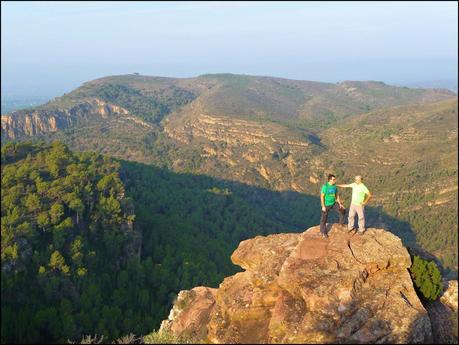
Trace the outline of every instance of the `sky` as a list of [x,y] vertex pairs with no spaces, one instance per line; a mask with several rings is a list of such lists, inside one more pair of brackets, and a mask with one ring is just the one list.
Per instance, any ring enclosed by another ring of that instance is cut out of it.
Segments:
[[72,90],[84,82],[104,76],[137,72],[143,75],[178,77],[191,77],[207,73],[231,73],[274,76],[295,79],[334,82],[345,80],[377,80],[392,84],[412,85],[427,82],[457,81],[458,37],[458,2],[452,2],[169,2],[17,2],[1,1],[1,85],[2,97],[54,97]]

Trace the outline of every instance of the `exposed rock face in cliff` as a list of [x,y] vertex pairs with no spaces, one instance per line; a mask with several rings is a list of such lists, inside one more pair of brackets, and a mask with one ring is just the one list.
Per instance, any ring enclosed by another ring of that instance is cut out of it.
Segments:
[[181,113],[174,114],[164,122],[164,132],[168,138],[174,140],[180,146],[193,146],[198,151],[203,163],[201,167],[202,172],[207,173],[220,170],[222,166],[228,167],[220,177],[238,180],[256,182],[274,189],[282,190],[291,189],[302,192],[306,190],[310,169],[308,163],[313,156],[323,149],[313,140],[321,141],[307,130],[293,129],[279,123],[263,122],[255,120],[235,118],[228,116],[210,115],[203,109],[191,105]]
[[65,129],[90,120],[95,116],[103,118],[107,118],[114,115],[120,115],[140,121],[136,118],[127,116],[130,113],[125,109],[119,106],[111,104],[96,98],[73,105],[74,106],[64,109],[45,110],[35,109],[30,111],[26,110],[15,111],[10,114],[1,116],[1,136],[5,139],[15,139],[32,136],[48,132],[55,132],[59,130]]
[[318,227],[311,228],[303,233],[260,236],[241,242],[231,258],[234,263],[246,270],[224,279],[217,290],[200,287],[180,293],[168,320],[163,321],[161,329],[172,331],[176,336],[190,335],[212,343],[419,343],[432,340],[431,325],[426,311],[417,297],[407,269],[411,264],[410,256],[398,237],[384,230],[371,228],[362,236],[351,234],[335,225],[331,229],[328,240],[321,238]]

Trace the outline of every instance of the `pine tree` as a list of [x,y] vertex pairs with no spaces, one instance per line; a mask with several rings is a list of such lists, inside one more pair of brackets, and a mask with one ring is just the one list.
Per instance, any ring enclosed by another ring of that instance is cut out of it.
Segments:
[[440,272],[437,266],[434,261],[428,261],[423,259],[418,256],[414,256],[412,265],[410,269],[411,275],[418,291],[420,291],[423,297],[427,299],[432,301],[437,299],[443,289],[443,285]]
[[63,272],[65,274],[69,273],[69,266],[67,266],[65,262],[65,258],[61,255],[59,251],[55,250],[52,254],[48,265],[51,269],[55,270],[59,270]]

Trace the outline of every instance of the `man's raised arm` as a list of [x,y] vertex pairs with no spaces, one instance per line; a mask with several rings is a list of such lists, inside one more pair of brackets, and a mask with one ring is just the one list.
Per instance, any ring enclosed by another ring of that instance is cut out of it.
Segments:
[[353,186],[350,184],[337,184],[338,187],[345,188],[350,188]]

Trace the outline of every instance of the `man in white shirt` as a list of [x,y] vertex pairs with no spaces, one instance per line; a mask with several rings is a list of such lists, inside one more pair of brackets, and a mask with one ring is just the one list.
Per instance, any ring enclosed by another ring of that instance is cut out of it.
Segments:
[[352,188],[352,198],[351,205],[349,210],[348,225],[348,230],[352,231],[354,227],[355,216],[356,212],[358,216],[358,225],[359,229],[357,233],[361,236],[365,230],[365,221],[364,208],[365,204],[369,201],[372,196],[367,187],[363,184],[361,175],[357,175],[355,178],[355,182],[351,184],[337,185],[338,187],[347,188]]

